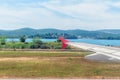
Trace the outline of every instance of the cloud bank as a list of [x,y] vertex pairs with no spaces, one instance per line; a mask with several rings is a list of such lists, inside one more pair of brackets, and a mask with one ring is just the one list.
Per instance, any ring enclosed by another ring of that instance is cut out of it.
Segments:
[[120,29],[120,0],[4,0],[0,0],[0,29],[16,29],[26,27],[41,29],[44,28],[49,28],[66,29],[84,29],[88,30],[107,29]]

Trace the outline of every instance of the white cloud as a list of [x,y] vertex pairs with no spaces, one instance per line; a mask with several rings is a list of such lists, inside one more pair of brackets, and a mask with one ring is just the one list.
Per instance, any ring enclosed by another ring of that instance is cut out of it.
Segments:
[[120,1],[116,1],[114,2],[110,1],[106,1],[106,3],[110,6],[117,7],[115,8],[120,8]]
[[46,7],[49,9],[51,9],[65,14],[78,18],[78,19],[82,17],[84,18],[88,17],[90,19],[99,17],[99,18],[103,15],[99,15],[105,12],[104,11],[109,8],[105,5],[101,3],[96,3],[98,4],[92,3],[81,3],[74,5],[60,6],[47,3],[46,3],[42,5]]
[[[114,28],[120,28],[120,22],[119,24],[120,19],[120,15],[116,12],[114,12],[114,13],[107,11],[111,9],[111,6],[118,7],[116,8],[120,7],[120,3],[114,2],[113,2],[110,0],[49,0],[51,1],[43,2],[34,2],[34,1],[27,3],[19,3],[13,6],[8,3],[5,6],[5,2],[4,5],[0,5],[0,29],[6,29],[4,28],[11,29],[19,28],[23,27],[40,28],[51,28],[68,29],[88,29],[90,30],[95,29]],[[65,16],[69,16],[70,17],[65,17]]]

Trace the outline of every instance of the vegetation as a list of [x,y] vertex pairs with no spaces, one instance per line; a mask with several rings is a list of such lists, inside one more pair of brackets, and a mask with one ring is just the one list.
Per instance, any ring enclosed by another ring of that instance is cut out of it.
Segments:
[[24,35],[20,38],[20,42],[24,42],[23,43],[26,41],[26,36]]
[[80,29],[72,30],[65,30],[49,29],[36,29],[25,28],[21,29],[8,31],[0,31],[0,36],[1,36],[5,35],[8,39],[9,36],[9,38],[13,37],[18,38],[24,35],[26,35],[26,37],[31,38],[39,37],[40,38],[51,39],[55,39],[59,36],[63,36],[65,38],[70,39],[85,38],[100,39],[120,39],[120,30],[101,30],[95,31],[79,30]]
[[[15,49],[13,50],[18,49],[61,49],[61,42],[60,41],[50,42],[43,42],[38,38],[33,38],[33,41],[31,42],[24,42],[26,41],[26,37],[24,36],[23,35],[20,39],[20,42],[10,41],[12,42],[6,42],[4,37],[1,37],[0,40],[1,43],[0,48],[3,49]],[[70,49],[70,46],[68,46],[67,49]]]
[[65,33],[46,33],[44,34],[38,34],[29,36],[29,38],[40,37],[38,38],[51,39],[55,39],[59,37],[57,36],[63,36],[64,38],[71,39],[77,39],[77,36],[71,34]]
[[86,55],[91,53],[87,52],[75,52],[67,51],[69,52],[60,51],[56,52],[56,51],[36,51],[3,51],[1,52],[0,53],[0,77],[3,78],[103,78],[120,78],[120,68],[119,70],[120,64],[118,63],[103,63],[88,61],[83,58]]
[[5,45],[6,43],[6,37],[5,36],[1,36],[0,39],[0,43],[1,45]]

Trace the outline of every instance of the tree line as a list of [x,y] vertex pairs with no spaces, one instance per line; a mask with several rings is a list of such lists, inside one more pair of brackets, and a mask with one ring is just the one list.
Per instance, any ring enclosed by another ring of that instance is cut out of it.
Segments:
[[77,36],[71,34],[65,33],[47,33],[43,34],[39,34],[27,36],[30,38],[39,37],[39,38],[50,39],[55,39],[59,37],[60,36],[62,36],[67,39],[77,39]]

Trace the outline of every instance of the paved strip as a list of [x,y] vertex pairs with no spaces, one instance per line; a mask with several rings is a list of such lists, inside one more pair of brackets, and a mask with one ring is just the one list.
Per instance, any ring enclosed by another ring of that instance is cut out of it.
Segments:
[[[95,55],[92,54],[85,57],[86,59],[93,60],[103,61],[108,62],[108,61],[115,62],[120,62],[120,49],[118,48],[114,48],[106,46],[95,45],[93,44],[81,43],[71,42],[67,42],[66,44],[79,48],[86,50],[92,51],[95,52]],[[98,56],[100,57],[97,57]]]

